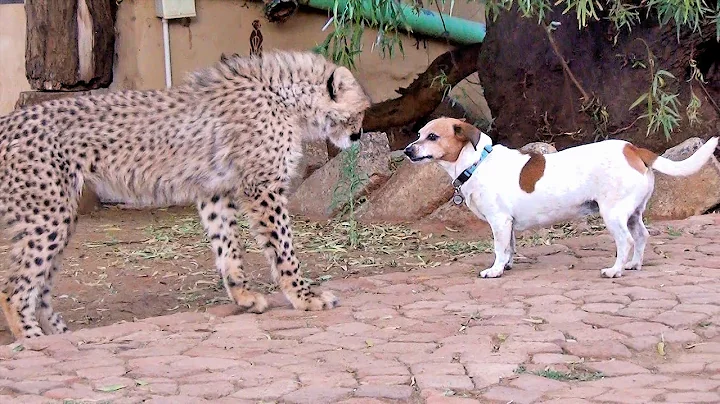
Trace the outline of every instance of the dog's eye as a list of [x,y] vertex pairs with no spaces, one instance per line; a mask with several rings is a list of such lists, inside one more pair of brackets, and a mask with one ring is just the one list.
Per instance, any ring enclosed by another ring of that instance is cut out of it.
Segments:
[[437,140],[439,138],[436,134],[432,133],[427,136],[427,138],[428,140],[433,141]]

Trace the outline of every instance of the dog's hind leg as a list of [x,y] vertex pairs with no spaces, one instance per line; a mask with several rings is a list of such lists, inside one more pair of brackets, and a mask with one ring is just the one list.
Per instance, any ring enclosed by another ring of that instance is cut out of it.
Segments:
[[649,234],[649,233],[644,224],[640,213],[635,212],[628,221],[628,227],[634,240],[634,247],[633,256],[631,260],[625,264],[624,268],[630,270],[640,270],[642,266],[644,252]]
[[513,251],[513,219],[509,216],[497,216],[488,221],[493,232],[495,260],[491,268],[486,269],[480,272],[479,277],[488,278],[500,277],[507,265],[511,262]]
[[630,270],[640,270],[643,262],[644,252],[649,234],[643,222],[643,214],[652,193],[652,189],[630,217],[628,221],[628,227],[632,235],[635,244],[632,259],[626,264],[624,268]]
[[635,242],[628,226],[629,217],[633,214],[622,204],[618,204],[607,210],[600,206],[600,211],[607,228],[615,241],[617,249],[616,261],[612,267],[601,269],[601,275],[610,278],[621,277],[630,252],[634,249]]
[[507,263],[505,265],[504,270],[511,270],[513,266],[514,256],[516,252],[516,239],[515,235],[514,226],[513,226],[510,237],[510,251]]

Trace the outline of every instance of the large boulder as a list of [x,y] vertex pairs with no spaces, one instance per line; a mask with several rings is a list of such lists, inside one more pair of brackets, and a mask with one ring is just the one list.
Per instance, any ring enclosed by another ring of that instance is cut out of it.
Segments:
[[523,146],[518,150],[524,153],[535,153],[544,154],[553,153],[557,152],[556,148],[552,145],[548,143],[542,142],[532,142]]
[[[652,219],[665,220],[683,219],[695,215],[701,214],[720,203],[720,162],[713,156],[703,167],[699,172],[687,177],[672,177],[655,171],[655,190],[649,202],[645,216]],[[702,138],[693,137],[674,147],[667,150],[662,156],[674,161],[682,160],[690,156],[701,146],[706,142]]]
[[310,176],[310,175],[329,161],[328,149],[326,141],[322,140],[317,141],[305,142],[303,144],[303,155],[299,164],[298,165],[296,173],[289,186],[288,195],[292,195],[302,182]]
[[[289,209],[291,213],[301,215],[310,219],[326,219],[332,217],[342,210],[347,201],[342,202],[332,207],[333,198],[343,167],[343,161],[348,151],[344,151],[332,158],[329,162],[313,172],[297,189],[291,196],[289,200]],[[360,150],[357,160],[357,171],[360,176],[364,177],[362,182],[357,188],[353,196],[357,199],[368,194],[386,182],[391,177],[388,138],[384,132],[365,133],[360,141]]]
[[490,227],[486,222],[479,218],[468,208],[466,204],[456,205],[451,201],[447,201],[439,206],[435,211],[421,220],[421,224],[440,224],[455,229],[469,230],[472,229],[481,229],[486,230]]
[[405,162],[399,166],[391,179],[369,197],[367,201],[358,211],[358,219],[365,222],[385,221],[394,222],[415,221],[433,212],[442,204],[448,201],[453,193],[450,176],[437,163],[415,164]]

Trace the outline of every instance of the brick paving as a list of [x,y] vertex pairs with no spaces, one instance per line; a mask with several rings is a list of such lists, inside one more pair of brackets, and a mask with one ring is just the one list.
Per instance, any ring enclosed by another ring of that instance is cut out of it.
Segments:
[[599,268],[611,265],[615,246],[606,234],[561,240],[551,245],[521,249],[517,266],[499,279],[476,279],[477,272],[492,260],[489,254],[435,268],[327,282],[324,287],[336,291],[342,297],[341,307],[327,312],[296,312],[275,296],[275,307],[263,315],[233,314],[230,306],[213,307],[209,313],[184,313],[91,329],[0,347],[0,402],[29,404],[54,402],[159,403],[433,403],[720,403],[720,215],[708,215],[681,221],[654,224],[644,269],[613,280],[600,278]]

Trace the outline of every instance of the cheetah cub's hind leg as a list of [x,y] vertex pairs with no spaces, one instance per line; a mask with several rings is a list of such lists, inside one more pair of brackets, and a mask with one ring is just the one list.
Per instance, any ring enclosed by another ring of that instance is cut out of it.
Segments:
[[52,266],[46,277],[45,286],[42,290],[37,310],[39,323],[46,335],[65,333],[69,330],[60,313],[54,311],[51,301],[51,293],[54,276],[59,273],[62,267],[62,254],[57,254],[52,261]]
[[28,186],[27,195],[55,195],[46,199],[42,197],[26,198],[24,193],[13,193],[17,197],[3,204],[3,212],[13,236],[8,280],[3,291],[1,304],[11,330],[16,339],[34,337],[67,331],[67,327],[58,314],[54,313],[50,304],[51,280],[63,250],[67,246],[70,226],[75,222],[74,211],[70,197],[65,190],[57,189],[50,193]]
[[235,303],[251,312],[260,313],[266,310],[268,303],[262,294],[250,291],[243,270],[243,257],[244,249],[237,235],[237,208],[234,202],[227,196],[216,195],[198,202],[198,210],[205,230],[207,234],[216,257],[216,267],[221,276],[228,295]]
[[250,199],[246,204],[246,209],[252,230],[259,245],[262,248],[270,266],[273,280],[278,283],[285,296],[292,304],[295,309],[302,310],[320,310],[331,309],[337,306],[338,300],[330,291],[320,292],[312,290],[310,286],[301,276],[299,269],[299,262],[293,250],[293,242],[289,216],[286,208],[287,198],[270,187],[262,190],[248,191]]

